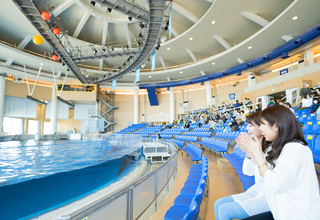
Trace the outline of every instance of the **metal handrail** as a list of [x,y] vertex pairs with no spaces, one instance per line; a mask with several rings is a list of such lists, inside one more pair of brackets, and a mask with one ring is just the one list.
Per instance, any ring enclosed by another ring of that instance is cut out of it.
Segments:
[[[90,205],[74,212],[68,215],[64,215],[59,218],[60,220],[65,219],[63,220],[70,219],[68,220],[75,219],[80,219],[92,213],[96,210],[105,205],[106,205],[115,199],[118,198],[126,193],[131,190],[132,190],[146,180],[151,177],[170,162],[173,158],[177,156],[177,152],[174,152],[170,158],[160,166],[159,167],[148,174],[140,178],[136,181],[128,186],[110,195],[95,202],[94,202]],[[139,215],[141,216],[145,211],[156,198],[146,207],[146,209]],[[174,173],[173,171],[173,173],[168,179],[168,183]],[[167,143],[165,144],[169,145],[172,143]],[[174,166],[176,170],[176,163]],[[132,210],[128,210],[132,212],[134,211]],[[163,190],[162,188],[160,192]],[[157,194],[157,196],[161,193]],[[127,215],[130,216],[130,214]],[[152,139],[147,139],[150,140]]]

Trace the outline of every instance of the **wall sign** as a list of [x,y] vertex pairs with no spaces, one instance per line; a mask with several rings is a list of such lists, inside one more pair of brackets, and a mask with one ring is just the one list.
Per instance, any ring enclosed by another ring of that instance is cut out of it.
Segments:
[[284,75],[284,74],[288,73],[288,69],[283,69],[285,70],[280,70],[280,75]]
[[229,94],[229,99],[231,100],[235,100],[235,93],[231,93],[233,94]]

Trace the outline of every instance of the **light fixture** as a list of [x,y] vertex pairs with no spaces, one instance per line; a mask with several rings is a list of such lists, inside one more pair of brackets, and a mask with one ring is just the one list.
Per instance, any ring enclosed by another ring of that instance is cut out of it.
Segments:
[[211,24],[215,24],[217,22],[213,21],[212,20]]
[[109,13],[113,10],[111,8],[107,8],[107,10]]
[[130,15],[128,18],[129,21],[132,21],[132,17]]
[[157,50],[161,49],[160,48],[160,44],[156,44],[158,45],[154,48]]
[[96,2],[95,1],[91,1],[90,4],[93,6],[95,6]]
[[212,64],[213,65],[215,65],[214,61]]
[[320,53],[319,53],[315,55],[314,54],[314,58],[319,57],[320,55]]
[[190,37],[189,40],[192,41],[193,39],[194,38]]
[[293,18],[292,16],[292,20],[297,20],[298,18],[298,16],[294,16]]
[[180,75],[181,74],[184,72],[180,71]]
[[248,46],[248,49],[252,49],[252,46]]
[[152,76],[149,76],[149,78],[152,78]]
[[48,104],[44,101],[39,99],[37,99],[31,96],[27,95],[26,98],[38,103],[43,105],[47,105]]
[[88,46],[91,48],[95,47],[91,44]]
[[169,46],[167,49],[168,50],[170,50]]

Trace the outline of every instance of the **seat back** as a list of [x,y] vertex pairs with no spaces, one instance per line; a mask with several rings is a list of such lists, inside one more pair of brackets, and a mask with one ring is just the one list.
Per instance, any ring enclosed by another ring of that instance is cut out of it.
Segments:
[[315,135],[311,134],[305,134],[304,136],[306,141],[307,141],[309,147],[312,151],[314,149],[315,139]]
[[309,133],[311,133],[313,129],[313,121],[308,121],[304,123],[302,130],[304,134]]
[[307,115],[307,119],[308,123],[310,121],[312,121],[312,122],[316,120],[316,113],[311,113]]
[[318,133],[316,134],[320,133],[320,121],[315,121],[313,124],[313,129],[312,127],[313,133]]
[[320,135],[318,135],[315,140],[315,142],[314,147],[312,151],[313,155],[320,155]]
[[199,207],[196,201],[192,201],[189,207],[189,210],[185,215],[182,220],[193,220],[197,219],[197,217],[199,213]]

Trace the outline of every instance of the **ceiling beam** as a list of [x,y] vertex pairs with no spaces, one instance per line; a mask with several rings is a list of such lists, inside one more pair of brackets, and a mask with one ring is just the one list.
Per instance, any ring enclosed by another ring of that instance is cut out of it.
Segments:
[[178,4],[174,2],[173,3],[172,8],[176,11],[181,14],[195,23],[199,21],[199,18],[194,15],[190,12]]
[[188,48],[185,50],[187,51],[189,55],[195,63],[198,62],[198,61],[194,53]]
[[73,37],[77,38],[81,31],[88,19],[89,19],[90,15],[88,12],[85,12],[77,26],[75,31],[74,32]]
[[206,75],[206,73],[202,70],[200,71],[201,75]]
[[31,35],[29,35],[25,37],[19,44],[17,48],[17,49],[21,50],[24,49],[27,44],[32,40],[33,36]]
[[99,71],[102,71],[103,65],[103,58],[101,58],[99,64]]
[[161,63],[164,70],[167,70],[167,68],[163,58],[160,56],[159,58]]
[[217,35],[213,35],[213,36],[224,48],[228,50],[229,49],[231,48],[231,45],[225,40],[221,37]]
[[108,21],[104,21],[103,31],[102,38],[102,46],[105,46],[106,41],[107,37],[108,26],[109,22]]
[[74,0],[66,0],[58,6],[53,10],[53,15],[56,17],[60,14],[65,10],[67,9],[77,1]]
[[[21,50],[25,48],[30,41],[32,40],[33,36],[31,35],[27,35],[19,44],[17,47],[17,49]],[[14,59],[12,58],[8,58],[10,59],[6,60],[6,64],[5,62],[6,67],[10,67],[14,61]]]
[[269,24],[270,22],[263,18],[253,13],[249,12],[242,12],[239,14],[246,18],[262,26],[263,27]]
[[240,64],[244,62],[244,60],[240,58],[237,58],[237,60]]
[[214,3],[216,1],[214,0],[205,0],[208,2]]
[[9,58],[9,60],[8,58],[5,64],[6,67],[10,67],[14,61],[14,59],[13,58]]
[[294,38],[293,36],[287,35],[283,35],[281,38],[287,42]]
[[171,30],[173,35],[175,35],[176,38],[179,34],[173,26],[172,26]]
[[124,25],[126,37],[127,39],[128,47],[131,48],[131,42],[129,30],[128,23],[125,23]]

